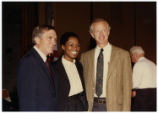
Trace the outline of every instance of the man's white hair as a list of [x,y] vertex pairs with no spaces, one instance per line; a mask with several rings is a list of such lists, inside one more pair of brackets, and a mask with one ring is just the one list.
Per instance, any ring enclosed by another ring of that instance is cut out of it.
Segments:
[[105,22],[106,23],[109,30],[111,30],[111,28],[108,22],[102,18],[98,18],[94,20],[93,21],[90,26],[89,28],[89,32],[92,33],[93,33],[93,27],[94,23],[103,22]]
[[136,53],[140,55],[143,54],[144,56],[145,53],[142,47],[140,46],[133,46],[130,50],[131,55],[132,54]]

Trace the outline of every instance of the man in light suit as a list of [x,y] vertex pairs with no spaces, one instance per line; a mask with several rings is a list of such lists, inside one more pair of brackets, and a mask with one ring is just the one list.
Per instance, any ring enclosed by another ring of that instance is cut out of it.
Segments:
[[56,44],[56,41],[57,37],[55,29],[53,27],[45,25],[41,25],[43,26],[39,26],[34,29],[32,37],[35,44],[33,48],[24,55],[20,61],[17,76],[17,85],[19,101],[19,110],[22,111],[55,111],[56,109],[56,87],[55,75],[53,69],[52,69],[51,73],[49,68],[53,68],[51,66],[48,68],[49,65],[46,64],[48,54],[53,52],[53,49]]
[[90,32],[91,36],[95,39],[97,46],[93,49],[82,54],[81,56],[81,60],[80,60],[83,66],[86,89],[87,98],[89,106],[89,111],[130,111],[131,101],[132,78],[132,72],[130,56],[128,52],[109,43],[108,39],[110,32],[110,27],[108,23],[108,22],[103,19],[97,19],[92,22],[92,23],[90,27]]

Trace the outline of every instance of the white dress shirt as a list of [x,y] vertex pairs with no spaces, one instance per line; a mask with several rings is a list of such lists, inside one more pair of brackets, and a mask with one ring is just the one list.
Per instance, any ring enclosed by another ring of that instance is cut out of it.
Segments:
[[[104,64],[103,73],[103,89],[102,93],[100,97],[106,97],[106,79],[108,72],[108,65],[110,61],[111,54],[111,50],[112,48],[110,43],[108,43],[107,46],[106,45],[103,49],[104,51],[103,52],[104,62],[103,66]],[[100,49],[97,45],[95,49],[94,65],[94,74],[95,72],[94,81],[96,85],[96,75],[97,65],[97,61],[101,48]],[[96,93],[95,92],[94,96],[97,97]]]
[[34,48],[43,60],[45,63],[47,59],[47,56],[40,51],[35,45]]
[[150,88],[156,88],[156,65],[151,61],[144,57],[140,57],[142,58],[139,58],[138,62],[136,62],[135,66],[134,64],[133,73],[133,89],[137,89]]
[[72,96],[79,93],[83,91],[83,89],[79,74],[75,64],[75,60],[72,62],[69,61],[64,58],[64,56],[62,56],[62,63],[65,69],[66,73],[67,74],[70,85],[69,97],[70,96]]

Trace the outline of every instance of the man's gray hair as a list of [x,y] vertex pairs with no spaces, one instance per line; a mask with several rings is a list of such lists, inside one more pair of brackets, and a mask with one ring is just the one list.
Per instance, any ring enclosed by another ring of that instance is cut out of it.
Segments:
[[32,41],[35,45],[35,38],[37,37],[41,38],[42,35],[44,31],[53,30],[55,30],[55,28],[49,25],[40,25],[36,27],[35,27],[32,34]]
[[136,53],[140,55],[143,54],[144,56],[145,53],[142,47],[140,46],[133,46],[130,50],[131,55],[132,54]]
[[93,20],[89,28],[89,32],[92,33],[93,31],[93,24],[99,22],[105,22],[107,24],[109,31],[111,28],[108,22],[102,18],[98,18],[94,20]]

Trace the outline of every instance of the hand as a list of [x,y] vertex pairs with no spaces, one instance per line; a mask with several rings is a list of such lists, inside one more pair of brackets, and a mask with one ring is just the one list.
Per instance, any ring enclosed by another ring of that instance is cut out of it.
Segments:
[[135,97],[136,95],[136,91],[132,91],[132,97]]

